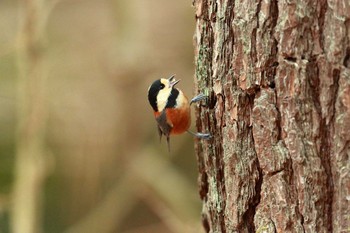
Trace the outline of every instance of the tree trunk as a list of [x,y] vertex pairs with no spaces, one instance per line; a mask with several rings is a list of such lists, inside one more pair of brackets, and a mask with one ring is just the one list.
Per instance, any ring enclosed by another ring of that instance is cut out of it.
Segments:
[[197,113],[197,127],[200,132],[210,131],[214,138],[208,141],[201,140],[197,143],[200,195],[203,201],[202,221],[206,232],[347,232],[350,228],[350,175],[350,18],[350,4],[348,0],[302,0],[298,1],[274,0],[259,1],[205,0],[194,0],[197,22],[195,35],[196,51],[196,82],[198,91],[209,95],[207,106],[201,106]]
[[54,6],[40,0],[29,0],[21,2],[21,8],[19,16],[20,20],[20,26],[17,41],[17,55],[18,75],[17,84],[18,88],[17,103],[17,145],[15,171],[15,179],[12,196],[11,228],[11,232],[18,233],[38,233],[42,232],[42,213],[41,209],[43,201],[43,191],[46,176],[50,169],[51,160],[46,153],[45,142],[46,124],[48,112],[47,109],[46,82],[47,76],[46,63],[44,58],[45,44],[45,29],[50,7]]

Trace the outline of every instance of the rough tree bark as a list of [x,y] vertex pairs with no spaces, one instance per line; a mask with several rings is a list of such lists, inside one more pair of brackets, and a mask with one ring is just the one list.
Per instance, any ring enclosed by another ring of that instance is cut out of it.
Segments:
[[194,0],[197,21],[195,37],[196,55],[196,82],[198,91],[209,94],[208,106],[198,108],[197,129],[202,132],[209,131],[215,136],[209,141],[202,140],[197,143],[200,195],[203,201],[202,219],[206,232],[349,232],[350,226],[350,87],[350,0],[254,0],[250,1],[216,0]]

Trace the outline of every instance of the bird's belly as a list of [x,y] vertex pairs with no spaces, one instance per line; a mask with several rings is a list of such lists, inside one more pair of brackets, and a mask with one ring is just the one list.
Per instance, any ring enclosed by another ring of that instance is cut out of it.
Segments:
[[169,123],[172,127],[170,134],[180,134],[186,131],[187,131],[190,126],[191,122],[190,115],[190,110],[189,108],[181,109],[173,108],[169,108],[171,109],[166,109],[166,113],[167,117]]

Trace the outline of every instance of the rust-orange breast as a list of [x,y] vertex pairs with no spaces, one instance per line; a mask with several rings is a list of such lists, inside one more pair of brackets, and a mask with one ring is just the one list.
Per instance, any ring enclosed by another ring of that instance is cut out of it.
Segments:
[[187,131],[190,126],[191,122],[190,115],[190,108],[167,108],[166,110],[166,114],[169,125],[173,126],[172,127],[170,134],[180,134],[186,131]]

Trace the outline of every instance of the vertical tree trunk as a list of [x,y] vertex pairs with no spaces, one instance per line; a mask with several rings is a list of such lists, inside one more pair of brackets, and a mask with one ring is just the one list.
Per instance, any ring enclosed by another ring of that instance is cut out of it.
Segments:
[[17,130],[17,144],[15,178],[12,200],[11,228],[13,233],[36,233],[41,232],[41,205],[43,198],[43,187],[46,176],[47,168],[47,158],[45,155],[45,135],[47,114],[46,101],[46,72],[43,52],[44,50],[44,30],[49,10],[45,6],[50,5],[41,0],[27,0],[22,3],[22,10],[20,16],[20,29],[18,35],[18,74],[17,119],[18,123]]
[[199,131],[210,131],[214,137],[211,141],[197,141],[200,195],[203,201],[202,219],[206,232],[347,232],[350,226],[350,160],[350,4],[348,0],[301,0],[297,1],[275,0],[240,1],[224,0],[194,0],[197,23],[195,36],[196,44],[196,80],[198,92],[208,93],[209,97],[208,106],[199,108],[197,126]]

